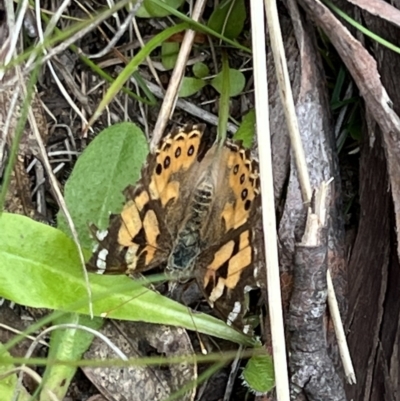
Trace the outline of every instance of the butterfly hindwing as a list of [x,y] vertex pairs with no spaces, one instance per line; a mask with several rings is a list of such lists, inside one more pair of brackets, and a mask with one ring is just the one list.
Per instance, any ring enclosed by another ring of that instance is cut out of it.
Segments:
[[241,329],[247,329],[244,319],[247,309],[246,303],[247,293],[258,285],[254,265],[253,224],[259,212],[260,195],[257,163],[240,144],[227,141],[222,145],[213,142],[215,137],[205,131],[205,125],[189,125],[174,130],[163,138],[155,151],[148,156],[141,178],[135,186],[130,186],[125,190],[126,202],[120,214],[111,216],[108,230],[95,232],[98,245],[88,265],[89,269],[109,273],[124,273],[141,272],[159,267],[167,268],[180,281],[184,273],[191,273],[208,302],[227,323]]
[[259,216],[260,208],[260,195],[258,169],[258,164],[251,158],[250,153],[242,148],[240,144],[234,143],[227,143],[221,160],[226,173],[222,182],[226,190],[222,198],[224,202],[216,202],[213,213],[219,217],[212,220],[215,227],[209,227],[207,232],[214,233],[219,232],[218,236],[209,241],[210,247],[203,250],[199,258],[199,263],[196,273],[197,279],[208,301],[220,316],[224,318],[228,324],[244,329],[245,325],[243,318],[247,311],[246,300],[249,291],[258,287],[258,280],[254,266],[254,234],[253,225]]

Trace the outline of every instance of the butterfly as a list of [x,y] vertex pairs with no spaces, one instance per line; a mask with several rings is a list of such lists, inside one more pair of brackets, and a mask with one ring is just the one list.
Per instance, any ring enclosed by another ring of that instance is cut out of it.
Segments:
[[206,125],[198,124],[175,129],[161,139],[160,143],[148,157],[139,180],[135,186],[130,186],[124,191],[126,202],[120,214],[111,216],[108,230],[96,231],[97,247],[88,264],[89,270],[101,273],[116,274],[121,273],[130,274],[141,273],[161,267],[178,281],[184,282],[188,276],[194,277],[207,302],[226,323],[246,332],[250,329],[243,319],[248,309],[246,302],[248,292],[259,286],[259,270],[254,263],[254,227],[260,213],[260,193],[258,164],[240,142],[226,141],[222,143],[215,142],[215,136],[206,131]]

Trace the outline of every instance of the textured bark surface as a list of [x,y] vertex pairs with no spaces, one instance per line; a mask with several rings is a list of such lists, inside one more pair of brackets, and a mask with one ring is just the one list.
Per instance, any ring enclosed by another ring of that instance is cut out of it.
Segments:
[[[365,126],[361,151],[360,182],[360,218],[357,236],[352,252],[349,268],[349,299],[348,338],[357,378],[357,385],[347,387],[348,400],[399,400],[399,307],[398,296],[400,288],[400,278],[398,258],[400,241],[398,241],[400,193],[400,98],[398,90],[400,82],[399,67],[400,56],[356,32],[352,35],[342,22],[324,4],[311,0],[299,0],[306,12],[327,35],[351,74],[365,103]],[[350,16],[358,16],[358,20],[379,36],[398,46],[400,42],[398,26],[394,25],[400,18],[400,12],[393,7],[380,1],[352,0],[361,8],[347,9]]]
[[[358,233],[349,265],[349,280],[351,287],[349,299],[348,340],[357,377],[357,386],[348,386],[347,391],[349,399],[360,400],[372,400],[372,383],[377,380],[382,383],[378,367],[383,368],[382,362],[378,356],[382,338],[380,332],[382,328],[384,301],[386,297],[390,256],[390,234],[392,222],[390,195],[388,191],[388,182],[386,164],[379,131],[374,147],[370,147],[367,141],[363,144],[360,169],[361,182],[360,187],[360,204],[361,212]],[[392,399],[391,398],[380,398],[376,399]],[[380,396],[384,394],[379,390]]]
[[[358,385],[348,389],[348,394],[356,400],[400,400],[399,353],[400,328],[399,324],[400,306],[399,300],[400,286],[400,273],[397,253],[398,241],[398,227],[396,232],[396,221],[392,202],[399,202],[395,186],[391,185],[394,180],[399,182],[399,175],[395,174],[388,167],[389,160],[398,165],[400,160],[392,158],[394,153],[399,151],[398,145],[387,141],[394,133],[384,136],[368,112],[368,136],[363,147],[360,170],[361,185],[360,192],[361,221],[349,268],[349,272],[354,288],[349,297],[350,308],[353,312],[349,322],[349,338],[358,378]],[[373,43],[371,50],[376,59],[382,83],[393,103],[393,111],[399,115],[400,111],[400,95],[397,89],[400,84],[399,68],[400,64],[400,55]],[[368,28],[398,46],[400,29],[379,18],[363,13]]]
[[313,401],[321,400],[342,401],[346,400],[343,384],[328,353],[327,341],[324,326],[324,318],[326,311],[327,287],[327,228],[322,228],[319,235],[320,245],[316,246],[296,245],[296,252],[294,274],[294,286],[288,316],[288,323],[287,327],[290,338],[289,347],[290,351],[289,364],[290,370],[291,400],[298,400],[304,390],[308,400]]
[[[329,238],[328,264],[333,276],[339,279],[336,288],[337,294],[341,302],[341,306],[345,309],[344,295],[346,291],[344,248],[344,234],[343,219],[341,214],[340,179],[330,114],[327,98],[326,83],[321,61],[319,56],[314,33],[309,22],[296,12],[295,7],[290,7],[298,47],[301,49],[300,56],[301,78],[299,95],[296,99],[296,111],[312,187],[316,188],[324,181],[335,178],[331,186],[330,217],[328,234]],[[283,214],[279,224],[279,238],[282,249],[280,262],[283,273],[289,272],[292,268],[295,243],[300,239],[304,228],[305,208],[300,192],[294,160],[291,157],[290,166],[290,173]]]

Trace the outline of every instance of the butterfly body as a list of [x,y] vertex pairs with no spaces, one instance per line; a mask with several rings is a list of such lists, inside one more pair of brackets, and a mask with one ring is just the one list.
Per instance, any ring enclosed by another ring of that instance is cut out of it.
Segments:
[[178,278],[193,275],[210,305],[230,323],[239,326],[246,309],[243,302],[247,292],[256,286],[253,264],[254,252],[252,223],[258,214],[259,188],[257,164],[239,144],[227,142],[222,146],[213,143],[212,136],[204,132],[204,125],[193,125],[175,131],[163,138],[155,152],[149,155],[147,163],[142,172],[142,177],[136,185],[125,190],[127,201],[120,215],[111,216],[109,229],[105,235],[97,236],[99,245],[88,265],[90,269],[110,273],[139,273],[161,266]]

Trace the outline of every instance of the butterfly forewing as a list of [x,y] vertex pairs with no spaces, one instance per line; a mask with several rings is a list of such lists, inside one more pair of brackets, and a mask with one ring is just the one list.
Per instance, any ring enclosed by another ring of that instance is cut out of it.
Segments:
[[227,323],[243,329],[243,317],[246,311],[245,300],[247,292],[256,286],[253,264],[254,257],[252,224],[259,211],[259,197],[258,166],[241,144],[227,142],[221,147],[213,143],[214,137],[205,132],[205,125],[191,125],[174,131],[163,138],[154,153],[149,155],[140,180],[136,185],[125,190],[127,201],[120,215],[110,217],[109,231],[96,234],[98,247],[88,265],[92,269],[108,272],[139,272],[162,266],[171,271],[192,272],[208,302]]

